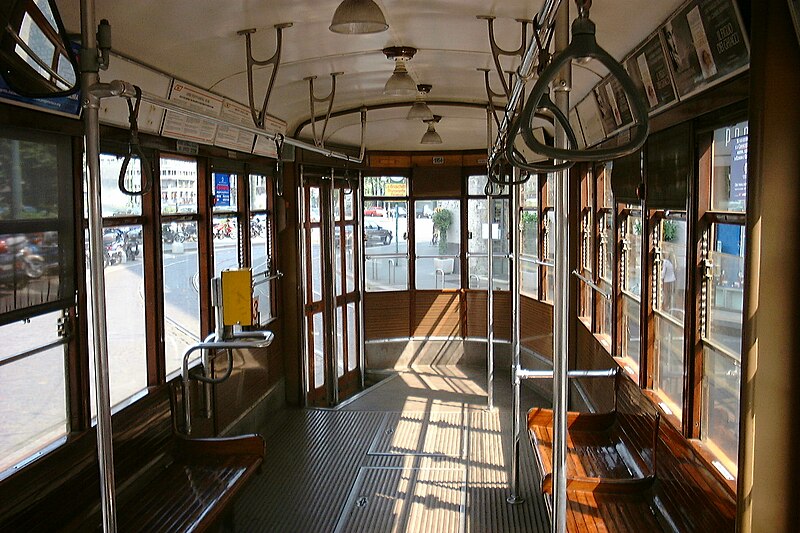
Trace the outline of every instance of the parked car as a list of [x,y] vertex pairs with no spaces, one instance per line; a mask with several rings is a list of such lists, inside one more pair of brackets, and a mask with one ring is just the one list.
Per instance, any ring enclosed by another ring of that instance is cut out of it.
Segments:
[[376,224],[371,224],[367,223],[364,227],[365,240],[367,244],[390,244],[393,238],[393,233],[389,230],[382,227]]

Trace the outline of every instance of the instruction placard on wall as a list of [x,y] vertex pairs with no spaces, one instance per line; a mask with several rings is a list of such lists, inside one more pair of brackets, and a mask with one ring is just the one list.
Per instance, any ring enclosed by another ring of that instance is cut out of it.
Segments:
[[[172,111],[167,111],[161,133],[162,136],[191,141],[206,144],[213,144],[216,135],[217,125],[211,122],[191,117]],[[222,110],[223,98],[195,87],[190,86],[175,79],[168,99],[183,107],[214,117],[220,117]]]
[[[264,156],[277,159],[277,151],[275,142],[271,139],[264,136],[258,135],[253,150],[253,154]],[[274,117],[267,115],[264,122],[264,129],[266,133],[274,134],[276,133],[285,134],[286,128],[286,123]]]
[[[255,134],[233,127],[220,125],[217,129],[214,145],[221,147],[242,152],[248,153],[252,152]],[[240,124],[244,126],[253,127],[253,121],[249,108],[230,100],[223,100],[221,116],[222,119],[235,124]]]

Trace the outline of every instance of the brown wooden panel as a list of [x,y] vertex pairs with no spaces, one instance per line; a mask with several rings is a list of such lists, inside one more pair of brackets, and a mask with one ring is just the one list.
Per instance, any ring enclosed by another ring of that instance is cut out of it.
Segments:
[[[467,291],[466,296],[466,310],[467,324],[466,337],[487,337],[487,293],[482,291]],[[496,339],[511,340],[512,315],[511,308],[511,297],[509,292],[495,292],[494,297],[494,330]]]
[[483,172],[486,172],[487,159],[487,155],[485,151],[480,153],[468,154],[463,155],[462,163],[464,167],[471,167],[482,168]]
[[[601,369],[614,368],[617,364],[602,344],[588,329],[585,323],[578,321],[577,330],[577,344],[578,348],[577,359],[577,369]],[[581,384],[591,401],[598,411],[607,411],[613,409],[614,403],[614,397],[613,393],[602,379],[583,379]]]
[[369,340],[404,337],[408,337],[410,333],[410,293],[405,291],[387,293],[383,292],[366,293],[364,300],[365,339]]
[[443,337],[462,336],[461,321],[460,292],[438,292],[417,291],[415,299],[413,336],[418,337],[434,336]]
[[397,154],[374,153],[368,155],[369,167],[376,168],[407,168],[411,167],[411,155]]
[[462,165],[463,158],[461,154],[455,154],[451,153],[447,154],[439,153],[428,153],[430,154],[418,155],[413,155],[411,159],[413,167],[461,167]]
[[544,303],[522,295],[520,301],[521,325],[520,332],[522,345],[546,357],[552,358],[553,350],[553,308],[551,304]]
[[462,175],[460,167],[444,166],[437,167],[415,167],[412,172],[412,191],[414,196],[435,198],[461,196],[462,192]]

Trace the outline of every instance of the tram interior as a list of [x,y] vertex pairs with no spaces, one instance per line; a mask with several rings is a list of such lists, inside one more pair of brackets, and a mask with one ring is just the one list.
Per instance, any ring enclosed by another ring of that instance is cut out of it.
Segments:
[[364,0],[115,2],[111,0],[8,0],[0,9],[0,520],[2,531],[617,531],[724,532],[795,531],[798,519],[797,347],[800,166],[800,4],[795,0],[507,0],[503,2]]

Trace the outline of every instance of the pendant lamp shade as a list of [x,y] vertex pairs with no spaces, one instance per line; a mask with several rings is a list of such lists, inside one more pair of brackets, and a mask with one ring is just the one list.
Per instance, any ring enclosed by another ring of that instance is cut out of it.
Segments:
[[442,144],[442,139],[440,135],[435,131],[435,120],[429,120],[431,121],[426,121],[428,126],[427,130],[423,136],[420,142],[422,144]]
[[411,107],[406,117],[409,120],[420,120],[425,121],[434,119],[434,116],[432,112],[425,101],[425,97],[431,90],[432,86],[428,84],[421,84],[417,86],[418,93],[417,98]]
[[329,29],[333,32],[344,34],[363,34],[376,33],[384,31],[389,27],[379,6],[372,0],[343,0],[334,13],[332,21]]
[[406,68],[404,60],[397,59],[393,73],[386,83],[384,89],[384,95],[401,96],[414,96],[417,92],[417,84],[409,74]]

